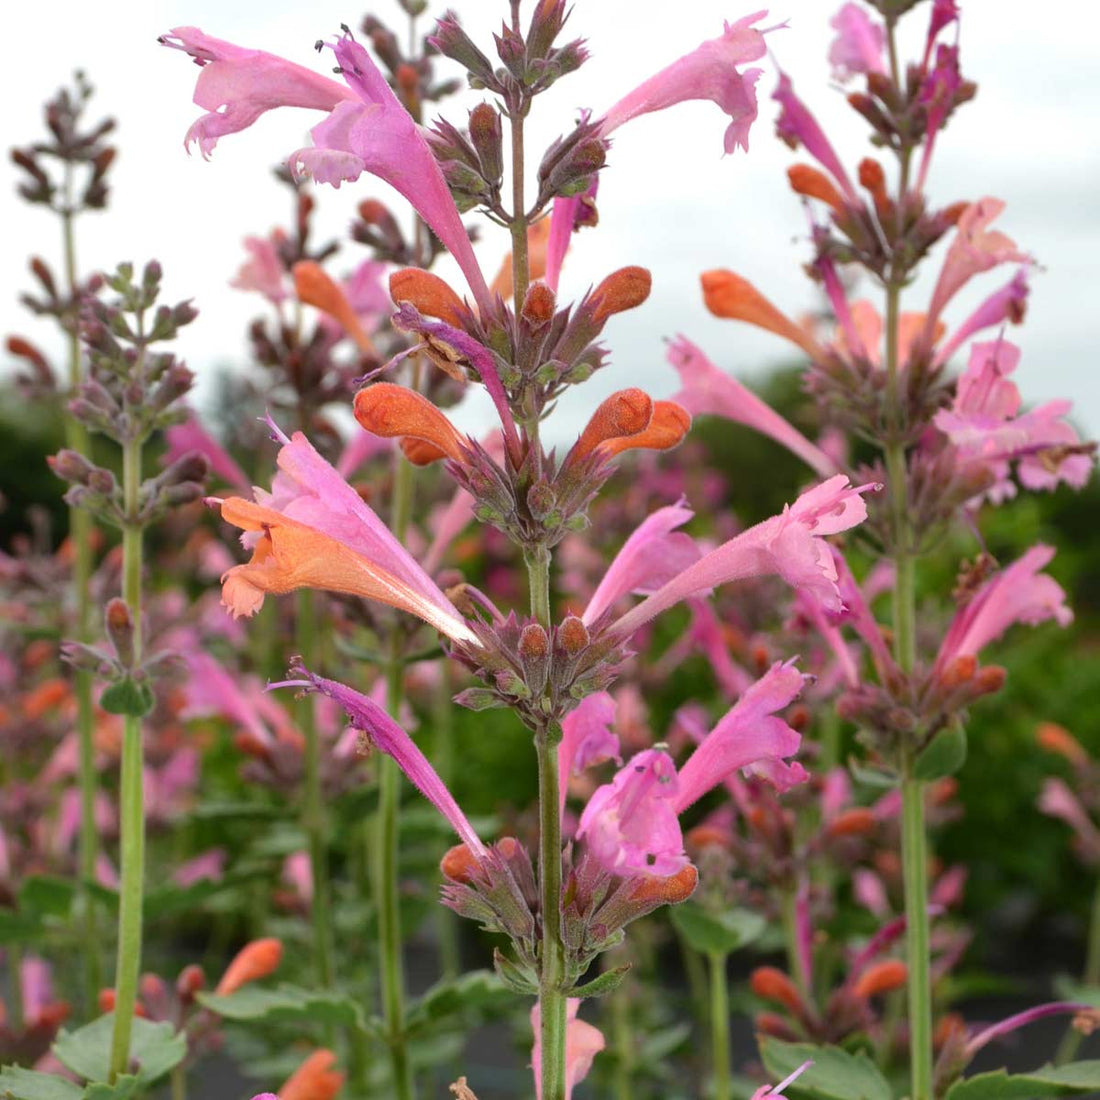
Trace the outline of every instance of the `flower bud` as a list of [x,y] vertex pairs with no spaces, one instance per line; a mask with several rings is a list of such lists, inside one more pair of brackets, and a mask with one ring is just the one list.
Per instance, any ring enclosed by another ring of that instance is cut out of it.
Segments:
[[985,666],[980,669],[973,680],[973,688],[976,695],[982,695],[991,694],[1001,690],[1007,677],[1007,671],[1002,666]]
[[1059,754],[1076,766],[1083,766],[1089,762],[1088,753],[1070,732],[1063,727],[1053,722],[1041,722],[1036,731],[1037,743],[1045,750]]
[[418,268],[406,268],[395,272],[390,276],[389,289],[391,298],[396,305],[408,302],[423,315],[436,318],[461,329],[463,321],[469,314],[462,300],[452,288],[438,276]]
[[550,643],[546,631],[540,624],[532,622],[527,624],[521,632],[517,649],[526,675],[526,683],[532,694],[539,695],[545,686],[549,670],[550,658]]
[[601,444],[599,448],[601,454],[608,458],[632,449],[667,450],[678,446],[690,428],[692,420],[690,414],[675,402],[659,401],[654,404],[652,416],[647,427],[641,432],[608,440]]
[[750,976],[750,985],[754,994],[761,998],[779,1003],[796,1013],[801,1013],[803,1009],[802,995],[788,976],[777,968],[766,966],[755,969]]
[[788,169],[788,177],[791,188],[795,193],[817,199],[827,204],[839,213],[844,211],[844,203],[837,189],[824,173],[807,164],[795,164]]
[[666,877],[655,876],[644,876],[631,894],[631,901],[648,903],[654,902],[658,905],[673,905],[685,901],[693,894],[698,882],[698,871],[694,865],[689,864],[674,874]]
[[865,999],[891,992],[903,986],[907,979],[907,968],[905,963],[899,960],[885,960],[869,967],[859,978],[855,984],[854,991],[858,997]]
[[642,389],[630,388],[612,394],[600,404],[568,456],[567,463],[584,459],[603,443],[642,432],[649,425],[653,412],[653,401]]
[[130,668],[133,663],[134,622],[129,606],[122,598],[114,597],[107,603],[105,610],[105,632],[123,668]]
[[565,618],[557,628],[555,634],[555,640],[568,656],[575,657],[589,645],[590,638],[588,630],[580,618],[570,615]]
[[480,862],[470,850],[466,844],[459,844],[448,850],[441,861],[440,866],[441,873],[449,880],[463,884],[468,884],[479,875],[481,868]]
[[47,458],[47,463],[54,474],[61,479],[71,483],[87,485],[91,475],[97,468],[78,452],[73,450],[65,449]]
[[542,520],[551,513],[557,503],[556,496],[551,486],[544,480],[540,480],[530,487],[527,494],[527,504],[532,516],[537,520]]
[[729,849],[731,845],[730,836],[726,831],[712,825],[702,824],[689,830],[685,837],[685,845],[696,851],[700,851],[709,847]]
[[467,70],[472,85],[493,87],[496,83],[493,65],[464,31],[453,12],[449,12],[437,21],[435,32],[428,40],[441,54],[455,61]]
[[870,809],[862,808],[853,808],[839,814],[828,823],[828,834],[834,837],[867,835],[875,830],[877,823],[875,816]]
[[407,436],[432,444],[453,461],[466,464],[466,453],[462,438],[446,416],[423,395],[392,383],[380,382],[359,391],[354,398],[354,414],[360,425],[373,434],[386,438]]
[[533,328],[540,327],[553,319],[557,297],[548,285],[541,281],[530,284],[522,306],[521,315]]
[[193,1002],[196,994],[205,987],[205,975],[201,967],[196,964],[192,964],[187,966],[181,971],[176,983],[177,994],[182,1004],[187,1005]]
[[621,269],[606,277],[593,292],[590,301],[593,323],[603,324],[611,315],[634,308],[642,304],[649,296],[652,283],[651,275],[647,269],[636,266],[630,266]]
[[479,103],[470,113],[468,128],[471,142],[478,155],[482,176],[492,186],[499,186],[503,177],[502,131],[499,111],[488,102]]
[[399,445],[407,460],[414,466],[423,467],[447,457],[445,453],[433,444],[424,440],[410,437],[405,437],[400,440]]
[[278,1095],[279,1100],[331,1100],[340,1092],[345,1076],[332,1068],[335,1063],[335,1055],[331,1050],[320,1049],[311,1054],[283,1085],[279,1090]]
[[283,948],[281,941],[273,937],[249,942],[232,960],[224,973],[215,990],[217,995],[228,995],[247,984],[268,976],[277,968],[282,958]]

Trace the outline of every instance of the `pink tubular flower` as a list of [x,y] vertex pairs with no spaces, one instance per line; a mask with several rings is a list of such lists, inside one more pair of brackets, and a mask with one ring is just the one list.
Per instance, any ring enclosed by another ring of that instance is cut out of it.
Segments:
[[223,577],[223,602],[236,616],[253,614],[261,606],[266,592],[282,594],[305,586],[366,597],[412,613],[453,639],[476,643],[476,637],[451,602],[363,500],[318,453],[300,432],[288,439],[280,434],[283,444],[277,458],[279,468],[270,493],[256,489],[256,504],[236,497],[219,502],[223,518],[246,531],[243,540],[253,551],[252,561],[231,568]]
[[185,138],[185,144],[198,143],[203,156],[208,157],[220,137],[247,129],[266,111],[283,106],[290,106],[332,111],[340,102],[356,98],[353,91],[327,77],[264,51],[247,49],[207,35],[196,27],[178,27],[160,38],[162,44],[188,53],[201,68],[193,102],[209,111],[191,126]]
[[[605,1040],[598,1028],[576,1017],[581,1003],[580,998],[568,998],[567,1003],[567,1019],[565,1041],[565,1067],[564,1100],[570,1100],[574,1087],[587,1076],[595,1056],[605,1048]],[[541,1100],[542,1093],[541,1078],[541,1021],[539,1004],[535,1003],[531,1011],[531,1020],[534,1036],[531,1057],[537,1100]]]
[[804,1062],[785,1078],[774,1086],[764,1085],[754,1091],[750,1100],[780,1100],[785,1090],[814,1064],[811,1059]]
[[828,58],[833,67],[833,78],[841,82],[846,82],[858,74],[885,73],[886,67],[883,57],[885,42],[885,31],[883,27],[873,22],[857,3],[849,2],[843,5],[829,23],[838,33],[830,47]]
[[721,370],[695,345],[681,334],[669,345],[668,359],[680,374],[682,389],[671,398],[693,415],[708,414],[718,415],[751,428],[767,436],[786,448],[809,465],[819,476],[826,478],[838,473],[836,464],[831,459],[763,401],[735,379]]
[[1054,556],[1053,548],[1037,544],[1017,560],[988,580],[955,616],[940,646],[934,671],[938,672],[957,656],[978,656],[982,648],[999,638],[1014,623],[1035,625],[1052,618],[1063,628],[1073,620],[1072,612],[1065,604],[1065,591],[1049,576],[1039,572]]
[[372,699],[338,682],[319,677],[297,662],[289,670],[293,679],[270,685],[272,688],[295,687],[322,694],[332,699],[344,710],[353,726],[364,734],[369,744],[393,758],[410,781],[450,824],[461,840],[478,860],[486,856],[486,850],[470,823],[433,767],[408,734]]
[[596,224],[595,201],[598,192],[599,174],[593,176],[590,186],[580,195],[555,198],[552,205],[549,234],[547,239],[545,281],[550,288],[557,292],[561,269],[573,233],[584,225]]
[[837,572],[830,548],[821,537],[849,529],[864,520],[868,512],[862,495],[878,487],[871,483],[853,488],[845,475],[838,475],[805,492],[781,514],[759,523],[707,554],[610,625],[607,630],[626,637],[660,613],[695,594],[727,582],[777,574],[794,588],[807,590],[830,612],[840,612],[842,604],[837,587]]
[[606,692],[598,692],[585,698],[562,722],[562,738],[558,745],[559,805],[564,806],[569,776],[579,774],[588,768],[612,758],[621,765],[619,737],[610,730],[615,719],[616,707],[614,699]]
[[1077,796],[1063,780],[1056,778],[1047,778],[1044,782],[1038,802],[1038,808],[1042,813],[1060,820],[1071,827],[1075,834],[1078,853],[1092,865],[1100,864],[1100,832]]
[[968,205],[958,220],[956,234],[947,252],[929,306],[926,323],[926,333],[930,335],[944,308],[955,295],[973,276],[1006,262],[1030,263],[1030,257],[1018,249],[1013,241],[1004,234],[989,227],[1005,208],[1003,200],[987,197]]
[[648,595],[673,579],[702,556],[691,537],[674,530],[690,520],[694,514],[682,501],[676,505],[664,507],[648,516],[630,536],[608,568],[582,615],[582,620],[588,627],[621,598],[631,593]]
[[1095,1020],[1097,1010],[1092,1006],[1083,1003],[1067,1002],[1053,1002],[1031,1008],[992,1025],[972,1036],[966,1044],[966,1054],[968,1060],[972,1059],[983,1046],[996,1039],[1040,1019],[1055,1015],[1068,1015],[1087,1014]]
[[684,101],[706,99],[716,103],[731,119],[724,138],[724,153],[729,154],[739,147],[747,152],[749,130],[757,115],[755,84],[762,70],[757,69],[738,70],[737,66],[760,59],[765,53],[764,33],[752,26],[766,15],[766,11],[760,11],[725,26],[722,36],[707,41],[644,82],[617,103],[603,116],[601,132],[605,137],[626,122],[643,114],[662,110]]
[[277,306],[288,297],[286,269],[279,257],[273,235],[272,239],[252,236],[245,237],[244,244],[249,256],[229,285],[237,289],[258,292]]
[[772,97],[781,105],[781,113],[776,125],[778,136],[793,148],[802,145],[833,177],[853,206],[861,206],[861,200],[850,180],[836,152],[814,117],[802,101],[795,95],[790,78],[781,72],[780,81]]
[[957,46],[941,45],[937,49],[935,66],[925,77],[918,96],[918,101],[926,108],[927,114],[926,132],[921,162],[916,181],[915,190],[920,193],[924,188],[937,136],[952,106],[962,83],[958,60],[959,51]]
[[248,489],[249,479],[236,462],[214,438],[207,432],[193,412],[188,412],[185,420],[166,429],[167,448],[163,461],[167,467],[187,453],[197,452],[208,461],[211,472],[224,482],[236,488]]
[[329,116],[311,130],[314,146],[299,150],[289,158],[292,169],[334,186],[367,172],[381,178],[404,196],[454,256],[481,310],[491,307],[491,296],[442,173],[421,130],[393,92],[365,49],[347,34],[331,46],[348,87],[281,58],[211,38],[195,28],[176,28],[160,41],[190,54],[202,68],[194,100],[211,111],[189,129],[185,143],[197,141],[204,156],[208,156],[219,137],[248,128],[265,111],[285,105],[323,110]]
[[1030,288],[1028,282],[1027,268],[1020,268],[1009,283],[986,299],[951,335],[937,351],[935,361],[937,365],[945,364],[959,347],[978,332],[1008,323],[1019,324],[1023,320]]
[[597,789],[584,810],[576,833],[599,862],[614,874],[642,873],[664,877],[674,874],[688,864],[678,816],[707,792],[740,769],[754,769],[783,788],[806,777],[800,766],[784,766],[782,758],[792,756],[800,746],[800,736],[773,713],[787,706],[801,690],[806,679],[791,663],[777,664],[745,692],[735,706],[706,735],[678,774],[672,758],[662,748],[645,750],[632,758],[610,783]]
[[988,494],[996,501],[1014,495],[1016,489],[1009,478],[1010,464],[1014,461],[1020,482],[1029,490],[1052,489],[1063,481],[1075,488],[1083,488],[1091,474],[1093,460],[1072,426],[1063,419],[1073,407],[1069,401],[1054,401],[1018,416],[1022,400],[1017,387],[1009,377],[1019,363],[1020,349],[1004,340],[973,344],[968,368],[959,379],[953,407],[936,413],[934,424],[958,450],[960,462],[986,466],[996,479]]

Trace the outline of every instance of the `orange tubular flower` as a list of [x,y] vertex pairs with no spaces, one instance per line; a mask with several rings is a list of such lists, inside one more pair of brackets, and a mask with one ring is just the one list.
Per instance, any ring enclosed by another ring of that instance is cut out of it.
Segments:
[[427,466],[448,456],[436,446],[421,439],[410,437],[405,437],[400,440],[400,447],[406,458],[414,466]]
[[650,294],[652,280],[649,270],[639,266],[628,266],[612,273],[603,280],[592,293],[590,303],[592,310],[592,320],[599,325],[605,322],[611,315],[634,308],[642,304]]
[[421,394],[395,384],[382,382],[374,384],[358,392],[354,400],[354,414],[360,425],[373,434],[386,438],[409,437],[432,445],[449,458],[460,463],[466,463],[466,448],[462,437],[443,413]]
[[261,607],[266,594],[281,595],[305,587],[361,596],[412,613],[449,637],[471,640],[475,637],[464,624],[395,575],[325,533],[298,522],[274,510],[237,498],[228,498],[221,503],[222,518],[245,531],[259,533],[250,562],[230,568],[222,577],[222,603],[237,617],[252,615]]
[[235,956],[226,969],[215,990],[217,995],[227,995],[254,981],[260,980],[274,972],[280,964],[283,952],[283,946],[280,940],[273,938],[266,938],[250,942]]
[[781,1004],[796,1014],[801,1012],[803,1008],[802,997],[797,988],[786,974],[774,967],[764,966],[754,970],[750,976],[750,986],[756,996]]
[[1076,738],[1065,728],[1053,722],[1041,722],[1037,729],[1036,736],[1038,744],[1045,750],[1059,754],[1076,766],[1082,766],[1088,763],[1089,757],[1087,752]]
[[807,164],[794,164],[788,170],[788,180],[793,191],[798,194],[817,199],[827,204],[840,214],[844,211],[844,203],[837,189],[824,173]]
[[334,1052],[324,1049],[320,1049],[311,1054],[285,1083],[278,1093],[278,1100],[330,1100],[338,1094],[344,1082],[344,1074],[333,1069],[336,1058]]
[[899,960],[886,960],[868,968],[857,981],[854,988],[856,995],[864,999],[890,992],[903,986],[907,979],[907,968],[905,963]]
[[802,349],[810,358],[817,359],[823,354],[816,342],[799,326],[779,310],[743,277],[723,268],[702,273],[701,280],[706,307],[716,316],[750,323],[787,339]]
[[375,346],[361,324],[343,290],[316,262],[305,260],[295,264],[292,270],[297,295],[300,301],[332,316],[346,331],[364,354],[377,355]]
[[587,457],[600,445],[626,437],[636,436],[648,427],[653,416],[654,402],[642,389],[630,388],[612,394],[600,404],[567,457],[566,463],[580,461]]
[[649,903],[655,900],[661,905],[671,905],[678,904],[688,899],[694,891],[698,882],[698,871],[694,865],[689,864],[671,876],[645,876],[630,896],[632,901]]
[[423,315],[441,320],[448,324],[461,328],[463,319],[469,312],[460,297],[449,285],[436,275],[418,268],[405,268],[392,274],[389,281],[390,296],[395,304],[410,303]]
[[648,426],[639,433],[607,440],[599,445],[600,454],[612,457],[630,449],[668,450],[680,444],[690,428],[692,421],[690,414],[679,405],[671,401],[659,401],[653,404],[653,412]]

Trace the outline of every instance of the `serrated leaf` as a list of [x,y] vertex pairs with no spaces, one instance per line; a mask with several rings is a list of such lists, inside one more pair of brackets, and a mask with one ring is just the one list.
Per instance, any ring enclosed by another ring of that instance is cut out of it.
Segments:
[[979,1074],[957,1082],[948,1090],[945,1100],[1043,1100],[1050,1097],[1063,1097],[1100,1090],[1100,1059],[1070,1063],[1056,1067],[1049,1065],[1032,1072],[1021,1074],[1010,1074],[1003,1070]]
[[108,713],[142,718],[154,709],[155,699],[152,689],[145,683],[138,683],[128,677],[106,687],[100,696],[99,705]]
[[967,737],[965,729],[961,722],[956,721],[940,731],[920,753],[914,763],[913,773],[915,778],[926,781],[936,780],[954,774],[965,762],[967,754]]
[[589,982],[574,986],[566,992],[570,997],[583,998],[606,995],[618,988],[631,968],[631,964],[627,964],[603,972]]
[[788,1043],[765,1037],[760,1044],[761,1057],[770,1076],[777,1080],[784,1078],[808,1060],[814,1063],[786,1091],[793,1096],[807,1096],[830,1100],[892,1100],[892,1091],[888,1082],[872,1061],[863,1054],[851,1054],[837,1047],[824,1047],[800,1043]]
[[[53,1055],[75,1074],[91,1082],[103,1082],[108,1079],[110,1047],[114,1023],[114,1014],[110,1013],[75,1031],[62,1030],[52,1047]],[[157,1023],[137,1016],[131,1025],[130,1062],[137,1065],[137,1077],[143,1086],[154,1082],[182,1061],[187,1051],[186,1040],[182,1032],[176,1032],[171,1024],[166,1022]]]
[[437,982],[409,1008],[405,1029],[409,1035],[434,1029],[446,1020],[466,1021],[472,1013],[483,1017],[514,1006],[515,1000],[514,993],[499,976],[488,970],[478,970],[463,974],[454,979]]
[[68,1080],[57,1075],[38,1072],[15,1066],[5,1066],[0,1071],[0,1096],[5,1100],[81,1100],[83,1090]]
[[284,983],[274,989],[250,985],[228,995],[200,993],[196,999],[206,1008],[225,1019],[241,1022],[266,1024],[273,1023],[314,1024],[320,1023],[343,1027],[352,1027],[364,1032],[369,1031],[368,1022],[360,1005],[347,995],[325,991],[314,991]]
[[757,939],[766,929],[766,921],[762,916],[747,910],[736,909],[711,914],[698,904],[688,901],[672,909],[670,914],[673,924],[690,947],[703,954],[726,955],[742,948]]

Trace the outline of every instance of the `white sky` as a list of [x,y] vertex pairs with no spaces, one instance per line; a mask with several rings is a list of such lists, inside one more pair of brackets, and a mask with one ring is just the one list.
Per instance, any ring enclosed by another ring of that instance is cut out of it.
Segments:
[[[79,248],[83,269],[156,256],[165,265],[167,299],[194,297],[202,313],[180,341],[180,351],[201,375],[216,363],[246,362],[245,324],[263,302],[226,286],[242,259],[241,239],[286,221],[286,192],[271,179],[269,168],[302,143],[317,114],[286,110],[267,114],[249,131],[223,139],[209,164],[183,153],[181,138],[200,110],[190,103],[197,70],[183,54],[157,46],[156,36],[177,25],[196,25],[213,35],[323,68],[312,42],[362,18],[361,0],[113,0],[98,4],[65,0],[59,4],[9,3],[5,11],[6,61],[0,72],[4,147],[36,140],[42,131],[40,104],[75,67],[83,67],[97,87],[95,114],[113,113],[120,123],[110,208],[81,220]],[[1009,203],[999,225],[1039,260],[1026,324],[1010,333],[1024,348],[1019,381],[1030,403],[1069,395],[1083,426],[1100,433],[1100,376],[1094,352],[1100,246],[1100,83],[1096,79],[1100,17],[1081,4],[1045,12],[1026,0],[963,0],[962,71],[980,83],[978,100],[961,111],[941,140],[929,187],[937,202],[995,194]],[[619,266],[642,263],[654,272],[654,294],[642,308],[615,319],[607,329],[613,365],[570,396],[557,423],[565,431],[606,392],[641,383],[658,397],[676,389],[675,373],[664,362],[663,338],[683,331],[727,369],[748,375],[783,357],[787,347],[766,333],[709,317],[700,300],[698,272],[723,265],[748,276],[781,307],[794,314],[816,301],[799,265],[809,256],[800,204],[787,188],[783,169],[795,158],[773,135],[775,74],[766,71],[759,84],[762,108],[748,154],[721,157],[725,118],[712,103],[694,103],[641,119],[618,132],[599,190],[600,226],[576,236],[561,287],[570,296]],[[569,29],[588,38],[593,59],[536,103],[529,158],[571,123],[577,107],[606,108],[630,88],[752,8],[707,0],[683,0],[678,4],[577,0]],[[789,0],[773,7],[769,22],[790,18],[790,29],[769,36],[770,46],[851,166],[868,151],[860,121],[828,84],[829,18],[839,3]],[[15,300],[29,286],[24,257],[37,251],[55,262],[59,252],[54,220],[14,197],[15,171],[5,159],[0,177],[4,253],[0,266],[0,332],[22,331],[50,346],[49,327],[29,317]],[[320,189],[319,237],[342,234],[356,201],[387,189],[366,176],[339,191]],[[483,42],[507,6],[504,2],[454,0],[470,32]],[[968,288],[950,315],[955,321],[1012,274],[1007,268]],[[507,246],[498,230],[486,224],[479,255],[490,278]],[[449,119],[459,124],[476,98],[468,93],[444,106]],[[404,18],[393,0],[378,0],[371,9],[400,27]],[[906,308],[923,308],[932,270],[908,295]],[[906,20],[915,39],[923,36],[928,4]],[[342,257],[349,270],[365,252],[350,244]],[[483,407],[467,414],[472,428]]]

